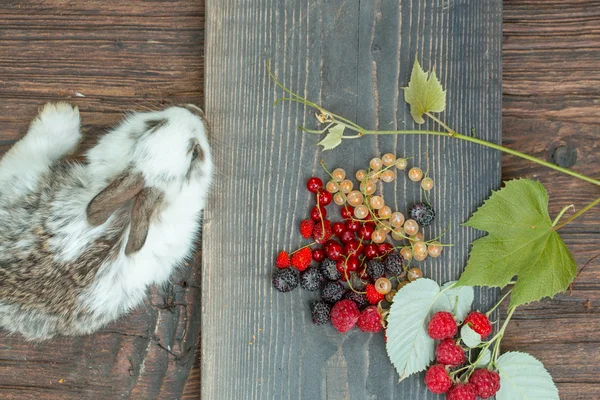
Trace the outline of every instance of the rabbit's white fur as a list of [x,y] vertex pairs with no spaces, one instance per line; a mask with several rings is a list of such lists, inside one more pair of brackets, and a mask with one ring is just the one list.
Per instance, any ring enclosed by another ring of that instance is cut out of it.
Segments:
[[[211,184],[213,168],[210,150],[200,110],[193,106],[182,107],[172,107],[162,111],[130,114],[120,125],[100,139],[99,143],[87,153],[88,164],[73,164],[71,172],[82,185],[72,188],[68,196],[56,199],[52,204],[48,228],[54,233],[49,243],[56,262],[76,262],[94,241],[106,235],[106,229],[120,216],[115,213],[102,225],[92,227],[86,217],[86,207],[116,176],[131,168],[143,174],[145,186],[159,189],[164,195],[160,210],[152,220],[143,248],[127,257],[124,252],[126,240],[122,242],[117,258],[103,261],[91,285],[80,292],[77,312],[86,312],[85,323],[60,331],[49,317],[46,329],[38,327],[33,334],[25,328],[12,328],[1,320],[10,317],[10,305],[0,300],[0,326],[23,333],[30,339],[48,338],[56,333],[79,334],[91,332],[129,311],[143,301],[149,285],[165,283],[173,271],[187,257],[191,255],[200,225],[201,214]],[[6,181],[16,197],[35,191],[42,177],[49,172],[52,164],[74,150],[80,138],[78,109],[64,103],[46,105],[38,117],[33,122],[27,135],[12,148],[0,162],[0,188]],[[190,173],[190,142],[199,143],[203,156],[201,168]],[[151,134],[147,134],[149,121],[158,125]],[[43,318],[32,312],[31,319]],[[126,239],[130,227],[122,234]],[[17,311],[13,311],[13,318],[17,319]]]

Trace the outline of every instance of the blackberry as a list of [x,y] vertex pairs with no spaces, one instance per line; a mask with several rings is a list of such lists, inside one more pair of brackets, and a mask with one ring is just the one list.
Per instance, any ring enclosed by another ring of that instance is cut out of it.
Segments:
[[313,323],[317,325],[321,325],[326,323],[330,321],[330,316],[331,308],[328,304],[323,301],[316,301],[311,304],[311,310]]
[[338,281],[341,277],[341,273],[337,270],[336,266],[336,262],[328,258],[325,258],[320,265],[320,270],[322,275],[327,279],[331,281]]
[[322,288],[321,295],[322,299],[326,302],[331,303],[335,303],[341,299],[345,291],[344,287],[341,283],[337,282],[329,282]]
[[431,224],[435,217],[435,211],[430,205],[420,202],[422,203],[417,203],[412,206],[410,210],[410,214],[411,218],[417,222],[421,226],[425,227]]
[[347,299],[352,301],[356,303],[359,309],[360,310],[364,309],[369,304],[365,295],[363,294],[357,293],[351,290],[348,290],[344,295],[344,299]]
[[385,267],[386,272],[390,275],[397,276],[401,274],[404,269],[403,264],[404,258],[398,253],[394,252],[389,255],[386,260]]
[[371,278],[376,279],[377,279],[385,275],[385,266],[383,262],[379,260],[375,259],[368,261],[367,266],[367,272]]
[[315,291],[319,290],[324,279],[319,271],[316,267],[310,267],[300,274],[300,283],[303,288],[310,291]]
[[278,291],[283,292],[288,292],[294,289],[298,286],[298,276],[294,269],[289,268],[277,270],[272,277],[272,284]]

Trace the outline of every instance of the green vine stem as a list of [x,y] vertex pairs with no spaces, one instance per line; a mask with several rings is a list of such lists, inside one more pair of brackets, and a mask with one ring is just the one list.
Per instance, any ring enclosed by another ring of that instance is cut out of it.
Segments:
[[553,227],[554,232],[555,231],[560,229],[587,211],[595,206],[600,203],[600,198],[598,198],[576,213],[562,223]]

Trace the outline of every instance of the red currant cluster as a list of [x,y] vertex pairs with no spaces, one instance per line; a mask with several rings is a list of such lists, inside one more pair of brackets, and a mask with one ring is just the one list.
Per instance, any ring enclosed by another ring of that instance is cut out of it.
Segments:
[[[500,377],[498,373],[485,368],[476,369],[474,365],[462,367],[467,361],[466,351],[460,344],[460,339],[455,337],[459,331],[457,323],[453,315],[448,312],[438,312],[430,320],[427,328],[429,336],[433,339],[440,341],[436,349],[436,363],[427,370],[425,377],[425,383],[429,390],[436,394],[446,393],[446,400],[476,400],[476,398],[487,399],[495,395],[500,387]],[[466,318],[462,326],[467,325],[481,336],[481,340],[488,337],[492,331],[491,323],[486,315],[478,312],[471,312]]]
[[[342,194],[340,188],[351,193],[352,182],[345,178],[345,172],[338,168],[331,174],[332,178],[327,189],[319,177],[311,177],[307,183],[307,189],[315,195],[316,204],[310,211],[310,218],[300,222],[300,232],[303,237],[315,241],[291,253],[281,250],[276,259],[277,268],[272,278],[273,287],[282,292],[291,291],[300,284],[305,290],[320,291],[322,299],[310,305],[314,324],[331,322],[338,331],[345,332],[357,325],[364,332],[379,332],[384,328],[387,309],[398,289],[422,276],[421,268],[409,266],[415,248],[417,253],[426,252],[437,256],[442,252],[438,242],[424,242],[422,233],[413,228],[414,236],[402,236],[409,241],[408,245],[396,246],[384,241],[389,238],[383,228],[390,217],[397,214],[398,220],[394,225],[401,229],[405,218],[401,213],[391,213],[388,207],[367,208],[367,215],[357,215],[355,208],[343,201],[334,201],[334,196]],[[342,220],[333,223],[328,217],[327,208],[332,202],[339,205]],[[434,218],[430,215],[427,225]],[[375,237],[379,231],[383,237]],[[313,266],[313,261],[320,264]]]

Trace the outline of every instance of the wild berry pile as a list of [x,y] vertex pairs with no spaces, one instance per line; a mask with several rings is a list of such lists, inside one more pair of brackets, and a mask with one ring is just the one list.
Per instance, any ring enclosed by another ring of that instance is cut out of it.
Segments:
[[[464,366],[468,362],[467,353],[468,349],[462,347],[460,338],[456,337],[460,329],[453,315],[448,312],[437,312],[430,320],[427,327],[428,334],[432,339],[439,340],[435,353],[435,364],[428,369],[425,376],[425,383],[429,390],[436,394],[446,393],[446,400],[466,400],[487,399],[495,395],[500,388],[500,377],[497,372],[484,368],[477,368],[472,364]],[[484,339],[490,335],[492,331],[491,323],[486,315],[478,312],[471,312],[465,319],[462,326],[467,325]]]
[[[325,185],[319,177],[311,177],[307,182],[306,188],[315,195],[315,205],[309,210],[308,217],[299,223],[300,236],[314,241],[290,253],[282,251],[277,255],[275,263],[277,268],[272,277],[273,287],[282,292],[288,292],[301,285],[305,290],[319,292],[321,299],[312,303],[310,309],[313,322],[318,325],[330,322],[340,332],[346,332],[356,326],[363,332],[379,332],[384,328],[387,309],[397,291],[410,282],[422,277],[421,269],[410,265],[411,261],[440,256],[443,247],[436,241],[426,241],[418,228],[428,226],[436,215],[431,205],[422,202],[414,204],[408,212],[409,218],[385,205],[383,197],[375,194],[377,181],[392,182],[396,177],[396,170],[405,170],[408,160],[386,153],[382,158],[371,159],[369,170],[359,170],[356,174],[360,190],[354,190],[354,182],[346,177],[346,172],[339,167],[330,173],[331,179]],[[408,173],[409,180],[420,182],[423,190],[428,192],[433,186],[433,180],[425,176],[420,168],[411,168]],[[340,220],[335,221],[330,217],[333,205],[339,206]]]

